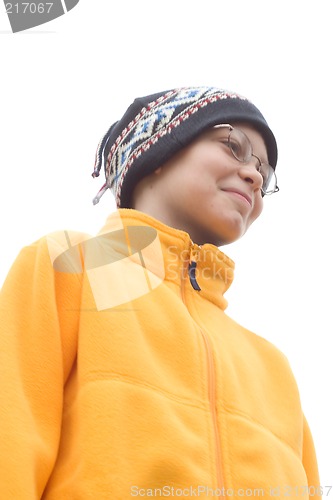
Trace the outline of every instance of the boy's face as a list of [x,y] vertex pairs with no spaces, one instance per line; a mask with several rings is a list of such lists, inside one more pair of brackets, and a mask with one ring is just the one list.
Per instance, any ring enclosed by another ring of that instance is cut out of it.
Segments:
[[[257,160],[253,157],[249,163],[245,164],[236,160],[225,142],[229,132],[228,128],[213,128],[202,134],[193,142],[182,150],[152,174],[141,180],[135,188],[133,196],[133,207],[146,213],[177,229],[181,229],[189,233],[192,240],[198,244],[211,243],[218,246],[234,242],[244,234],[252,223],[262,213],[263,203],[261,194],[262,176],[256,169]],[[267,162],[267,150],[262,136],[248,124],[233,124],[247,135],[252,145],[254,155],[258,156],[262,162]]]

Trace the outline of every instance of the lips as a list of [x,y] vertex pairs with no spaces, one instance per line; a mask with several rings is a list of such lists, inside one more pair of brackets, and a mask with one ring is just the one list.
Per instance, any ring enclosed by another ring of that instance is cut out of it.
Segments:
[[244,198],[251,207],[252,207],[252,197],[250,196],[246,193],[240,190],[232,188],[227,188],[229,189],[222,189],[223,191],[235,194],[236,195]]

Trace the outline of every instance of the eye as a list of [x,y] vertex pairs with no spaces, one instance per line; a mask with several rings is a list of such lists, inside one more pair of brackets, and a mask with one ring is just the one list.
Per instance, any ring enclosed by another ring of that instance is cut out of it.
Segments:
[[228,138],[226,137],[219,137],[218,140],[219,142],[225,145],[228,145]]
[[234,156],[241,161],[243,161],[244,157],[243,149],[241,144],[237,141],[233,139],[234,140],[229,140],[229,146]]
[[232,149],[231,149],[228,137],[220,137],[219,136],[218,141],[224,148],[225,150],[227,147],[229,155],[231,152],[232,154]]

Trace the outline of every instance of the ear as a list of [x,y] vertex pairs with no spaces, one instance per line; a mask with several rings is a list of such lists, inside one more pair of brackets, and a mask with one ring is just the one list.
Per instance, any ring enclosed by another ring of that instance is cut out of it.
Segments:
[[162,167],[157,168],[154,172],[154,174],[158,174],[157,175],[161,173],[162,169]]

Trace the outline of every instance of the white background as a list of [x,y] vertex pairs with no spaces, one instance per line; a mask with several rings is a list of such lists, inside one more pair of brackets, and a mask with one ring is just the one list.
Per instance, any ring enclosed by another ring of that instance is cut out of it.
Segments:
[[287,355],[299,385],[304,410],[310,424],[316,445],[322,485],[333,485],[332,320],[332,290],[333,276],[331,232],[332,224],[333,145],[332,122],[332,53],[333,41],[331,0],[304,1],[244,0],[207,0],[199,2],[181,0],[164,2],[143,0],[83,0],[68,14],[42,26],[12,35],[3,5],[0,12],[1,93],[0,124],[1,141],[0,154],[1,181],[0,188],[1,227],[0,286],[20,248],[52,230],[73,229],[96,233],[115,206],[108,192],[97,207],[90,202],[102,184],[102,177],[93,180],[91,176],[97,144],[109,125],[120,117],[134,98],[177,86],[210,85],[234,90],[250,98],[262,111],[276,135],[279,147],[278,179],[281,193],[265,198],[265,211],[243,239],[223,250],[237,262],[234,283],[227,295],[229,302],[228,313],[240,323],[272,342]]

